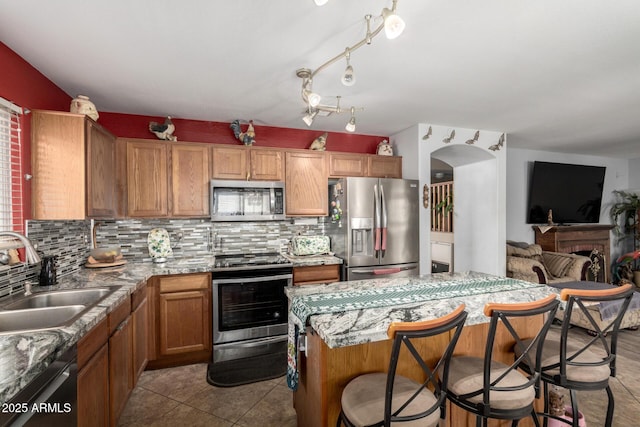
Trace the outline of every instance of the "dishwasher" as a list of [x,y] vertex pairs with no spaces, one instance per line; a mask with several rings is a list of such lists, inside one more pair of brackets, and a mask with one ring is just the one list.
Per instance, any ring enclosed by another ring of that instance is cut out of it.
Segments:
[[75,345],[54,361],[41,373],[30,382],[21,391],[8,401],[2,404],[0,414],[0,427],[10,426],[12,427],[27,426],[48,427],[77,426],[77,349]]

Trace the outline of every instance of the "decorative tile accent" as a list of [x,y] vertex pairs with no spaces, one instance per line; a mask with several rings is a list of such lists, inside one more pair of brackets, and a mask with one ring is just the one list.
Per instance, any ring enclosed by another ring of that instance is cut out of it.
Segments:
[[[120,246],[125,259],[132,261],[151,261],[148,249],[147,236],[153,228],[165,228],[169,233],[174,258],[202,257],[217,254],[257,253],[286,251],[293,237],[300,235],[304,236],[325,235],[325,227],[324,218],[320,218],[317,223],[293,224],[291,220],[281,221],[237,222],[214,222],[204,219],[144,219],[100,220],[95,222],[97,247]],[[69,275],[81,269],[91,253],[91,220],[62,221],[44,221],[28,220],[27,225],[27,235],[33,241],[40,256],[56,255],[57,277]],[[31,266],[18,265],[0,267],[0,297],[22,291],[24,282],[30,280],[37,284],[41,265]]]

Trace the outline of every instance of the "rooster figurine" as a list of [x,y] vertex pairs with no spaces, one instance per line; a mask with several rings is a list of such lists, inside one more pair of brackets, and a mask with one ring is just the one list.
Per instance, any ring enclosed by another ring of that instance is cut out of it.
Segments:
[[156,135],[159,139],[164,140],[173,141],[177,141],[177,137],[173,135],[174,130],[175,132],[175,127],[171,120],[171,116],[167,116],[163,125],[153,121],[149,123],[149,130]]
[[233,130],[235,137],[245,145],[250,146],[255,143],[255,131],[253,126],[253,122],[254,121],[250,120],[246,132],[242,132],[241,127],[239,120],[235,120],[230,124],[230,128]]

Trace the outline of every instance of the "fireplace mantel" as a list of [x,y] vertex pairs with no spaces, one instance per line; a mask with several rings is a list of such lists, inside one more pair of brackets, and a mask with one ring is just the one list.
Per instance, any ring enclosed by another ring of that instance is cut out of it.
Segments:
[[533,226],[535,233],[535,243],[540,245],[544,251],[549,251],[569,253],[598,250],[604,257],[605,282],[609,280],[610,248],[610,231],[613,227],[612,225],[600,224],[590,224],[588,225],[554,226]]

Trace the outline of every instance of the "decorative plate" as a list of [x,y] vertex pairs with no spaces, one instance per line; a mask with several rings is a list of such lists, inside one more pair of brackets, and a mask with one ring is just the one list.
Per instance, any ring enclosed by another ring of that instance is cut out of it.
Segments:
[[155,228],[150,231],[148,235],[148,248],[151,258],[156,259],[165,258],[172,255],[172,248],[171,248],[169,235],[166,229],[160,228]]

